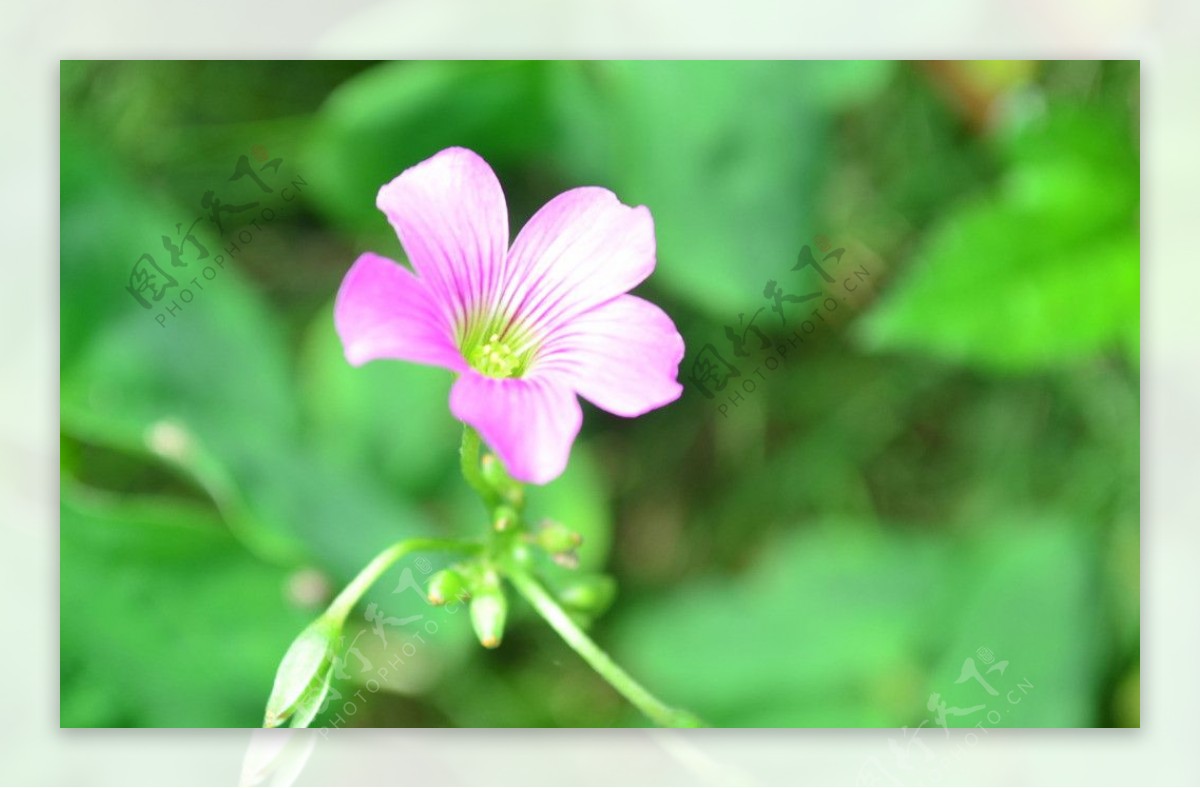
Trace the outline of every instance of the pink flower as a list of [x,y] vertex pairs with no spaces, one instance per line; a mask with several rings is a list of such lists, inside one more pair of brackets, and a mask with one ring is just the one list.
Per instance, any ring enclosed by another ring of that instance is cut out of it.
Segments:
[[334,319],[348,361],[356,366],[375,359],[398,359],[444,367],[459,374],[449,396],[453,416],[476,428],[514,478],[539,485],[562,474],[583,419],[577,395],[618,416],[635,417],[676,400],[683,390],[676,379],[685,346],[672,321],[659,307],[626,292],[647,278],[656,265],[653,220],[647,207],[628,207],[603,187],[576,188],[557,196],[535,213],[509,248],[507,206],[501,187],[489,165],[473,151],[451,147],[406,170],[379,191],[377,203],[397,232],[414,271],[370,252],[362,255],[348,271],[337,297]]

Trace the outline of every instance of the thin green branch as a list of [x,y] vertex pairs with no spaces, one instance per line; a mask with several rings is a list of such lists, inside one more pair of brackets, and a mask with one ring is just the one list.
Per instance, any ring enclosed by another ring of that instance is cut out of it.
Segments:
[[517,566],[506,565],[503,573],[517,590],[567,643],[575,651],[612,686],[656,724],[665,727],[704,727],[704,722],[691,713],[668,706],[653,695],[622,668],[578,626],[536,579]]
[[483,477],[480,460],[481,444],[481,439],[477,431],[465,422],[460,452],[462,474],[468,483],[481,498],[490,513],[497,502],[496,493]]
[[411,538],[394,544],[375,557],[345,588],[334,600],[328,609],[327,614],[339,622],[343,622],[350,611],[367,590],[378,580],[380,576],[398,560],[411,553],[425,551],[439,551],[472,554],[482,552],[482,544],[460,540],[429,538]]

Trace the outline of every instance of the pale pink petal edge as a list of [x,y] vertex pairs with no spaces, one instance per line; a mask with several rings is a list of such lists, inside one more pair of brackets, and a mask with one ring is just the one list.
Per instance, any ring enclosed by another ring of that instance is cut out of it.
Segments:
[[452,327],[421,279],[396,262],[372,253],[365,253],[359,257],[344,277],[335,301],[334,324],[349,363],[358,366],[375,359],[397,359],[462,371],[466,364],[454,341]]

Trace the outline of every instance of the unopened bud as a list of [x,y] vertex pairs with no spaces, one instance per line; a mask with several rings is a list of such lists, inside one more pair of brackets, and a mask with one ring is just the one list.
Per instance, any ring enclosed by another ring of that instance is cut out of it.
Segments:
[[534,562],[534,552],[532,548],[524,542],[515,542],[510,549],[510,558],[519,566],[527,568],[532,566]]
[[582,537],[556,521],[546,520],[541,523],[535,536],[537,543],[550,554],[566,553],[579,547],[582,542]]
[[601,614],[611,605],[616,595],[616,584],[612,577],[596,574],[575,578],[558,590],[557,597],[563,605],[575,611],[595,616]]
[[489,571],[484,573],[480,580],[472,590],[472,596],[470,604],[470,617],[478,639],[483,646],[490,649],[498,647],[502,639],[507,613],[508,604],[498,576],[493,572]]
[[458,571],[449,568],[438,571],[429,579],[427,597],[429,602],[434,605],[443,605],[452,599],[458,598],[466,594],[466,582]]
[[332,670],[332,659],[336,642],[341,632],[341,623],[327,616],[322,616],[305,628],[293,642],[280,663],[266,709],[263,727],[277,727],[291,720],[292,727],[306,727],[317,713],[328,691]]
[[503,532],[511,529],[517,523],[518,517],[516,512],[510,506],[502,505],[497,507],[493,515],[493,527],[498,532]]
[[518,509],[522,508],[524,501],[524,490],[521,484],[508,475],[502,464],[494,454],[488,453],[481,458],[481,472],[485,481],[491,489],[499,493],[500,497],[512,507]]
[[484,454],[481,459],[481,472],[485,481],[494,489],[499,489],[505,486],[511,482],[501,463],[500,463],[495,455],[489,452]]
[[580,564],[578,553],[574,550],[570,551],[551,554],[551,558],[555,564],[569,570],[577,570]]

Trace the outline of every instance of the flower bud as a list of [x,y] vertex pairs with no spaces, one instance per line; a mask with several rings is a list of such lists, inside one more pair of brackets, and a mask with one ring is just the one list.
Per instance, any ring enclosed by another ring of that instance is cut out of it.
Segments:
[[582,536],[570,530],[560,523],[550,520],[545,520],[539,526],[535,538],[538,544],[548,552],[552,554],[567,553],[577,548],[582,542]]
[[493,516],[493,527],[498,532],[503,532],[509,530],[515,526],[518,521],[518,516],[516,512],[512,507],[505,505],[500,505],[495,510]]
[[503,496],[508,503],[515,508],[520,509],[524,506],[525,500],[525,496],[524,487],[519,483],[515,483],[503,492]]
[[508,476],[503,467],[495,455],[489,452],[484,454],[481,459],[481,472],[484,479],[492,489],[500,490],[506,487],[513,482]]
[[438,571],[429,579],[427,597],[431,605],[444,605],[450,600],[465,596],[467,592],[466,583],[462,575],[454,569],[449,568]]
[[332,672],[332,659],[336,642],[341,632],[341,623],[327,616],[322,616],[306,627],[292,643],[280,664],[266,708],[264,727],[277,727],[291,720],[292,727],[306,727],[317,713],[328,691]]
[[486,571],[473,589],[470,605],[470,615],[473,627],[480,642],[485,648],[496,648],[501,642],[507,614],[507,600],[500,583],[498,575],[492,571]]
[[524,502],[524,493],[522,484],[513,479],[506,471],[502,464],[494,454],[488,453],[481,458],[481,473],[488,486],[499,494],[501,498],[514,508],[520,509]]
[[554,563],[566,569],[574,570],[579,568],[579,557],[577,551],[571,550],[571,551],[555,553],[550,556]]
[[509,553],[512,561],[522,568],[529,568],[533,566],[535,559],[534,552],[530,545],[522,541],[517,541],[511,547]]
[[601,614],[611,605],[616,595],[616,584],[612,577],[597,574],[574,578],[558,590],[557,597],[562,604],[574,611],[595,616]]
[[332,664],[324,671],[324,677],[322,681],[315,681],[301,697],[294,709],[289,723],[292,728],[307,728],[322,708],[329,691],[334,672]]

